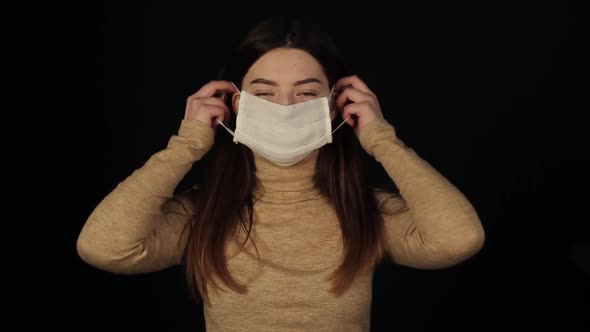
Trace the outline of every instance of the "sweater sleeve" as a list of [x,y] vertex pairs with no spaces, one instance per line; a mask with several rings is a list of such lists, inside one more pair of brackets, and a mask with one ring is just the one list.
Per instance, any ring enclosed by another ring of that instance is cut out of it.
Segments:
[[[377,199],[382,203],[387,243],[387,250],[393,261],[399,264],[415,268],[432,269],[448,267],[459,263],[474,255],[482,248],[484,241],[484,231],[477,213],[473,206],[459,190],[412,149],[406,146],[396,135],[394,127],[384,120],[379,119],[368,124],[359,135],[362,147],[380,163],[399,189],[401,197],[388,198],[387,194],[377,194]],[[408,209],[399,210],[404,207]]]
[[[146,163],[117,185],[98,205],[88,217],[78,237],[77,250],[80,257],[89,264],[105,271],[126,274],[145,273],[160,270],[180,263],[183,251],[186,244],[186,235],[182,231],[187,222],[194,213],[190,191],[174,195],[175,188],[191,168],[193,163],[201,159],[213,145],[214,140],[213,129],[200,121],[183,119],[177,135],[173,135],[168,142],[167,147],[151,156]],[[183,202],[184,207],[177,202]]]

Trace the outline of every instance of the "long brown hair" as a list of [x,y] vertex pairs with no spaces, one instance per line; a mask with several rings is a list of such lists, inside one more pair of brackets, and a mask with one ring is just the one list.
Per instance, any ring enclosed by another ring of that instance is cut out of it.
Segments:
[[[232,290],[242,293],[246,291],[246,286],[239,283],[230,275],[225,255],[226,240],[241,226],[246,231],[246,241],[250,239],[256,249],[255,241],[249,236],[253,226],[253,215],[256,198],[254,194],[259,185],[253,154],[250,149],[241,144],[234,144],[230,136],[222,130],[217,130],[214,145],[203,159],[203,176],[194,201],[196,214],[184,229],[189,233],[183,260],[189,289],[197,302],[203,297],[209,302],[207,284],[220,289],[213,276],[217,277]],[[342,231],[344,258],[341,264],[331,275],[333,293],[339,295],[345,291],[361,269],[374,267],[384,256],[384,226],[380,207],[373,191],[367,184],[363,172],[360,155],[362,151],[351,127],[344,126],[333,136],[333,142],[320,148],[314,178],[315,185],[328,199],[335,209]],[[322,64],[331,86],[340,78],[348,75],[340,59],[334,43],[322,30],[310,22],[293,19],[278,18],[265,21],[251,30],[221,73],[220,78],[239,84],[252,64],[265,53],[276,48],[296,48],[308,52]],[[236,118],[234,112],[230,112],[229,127],[234,129]],[[342,120],[337,116],[335,123]]]

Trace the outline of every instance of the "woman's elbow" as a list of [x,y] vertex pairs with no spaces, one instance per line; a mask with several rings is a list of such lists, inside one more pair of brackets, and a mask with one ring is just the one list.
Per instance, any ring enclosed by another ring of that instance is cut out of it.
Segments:
[[482,226],[478,225],[471,230],[462,234],[461,238],[455,240],[453,244],[449,244],[449,254],[456,259],[460,261],[465,260],[474,256],[483,248],[485,241],[485,232]]
[[472,256],[478,253],[483,247],[485,243],[485,230],[481,226],[477,227],[471,232],[467,235],[466,240],[467,243],[466,246],[467,253]]
[[78,255],[83,261],[89,265],[104,271],[121,274],[132,274],[136,273],[135,268],[131,262],[134,250],[132,250],[128,253],[123,253],[114,249],[112,243],[103,242],[96,238],[82,231],[77,240],[76,248]]
[[92,266],[102,268],[105,264],[107,260],[104,251],[100,250],[94,238],[88,235],[86,232],[82,231],[78,237],[76,245],[77,254],[84,262]]

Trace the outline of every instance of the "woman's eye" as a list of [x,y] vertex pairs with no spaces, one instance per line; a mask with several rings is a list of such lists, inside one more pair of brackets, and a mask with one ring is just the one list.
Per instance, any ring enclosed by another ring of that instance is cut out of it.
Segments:
[[271,96],[272,94],[268,92],[260,92],[255,94],[257,96]]
[[314,92],[303,92],[298,95],[309,96],[314,96],[318,95]]

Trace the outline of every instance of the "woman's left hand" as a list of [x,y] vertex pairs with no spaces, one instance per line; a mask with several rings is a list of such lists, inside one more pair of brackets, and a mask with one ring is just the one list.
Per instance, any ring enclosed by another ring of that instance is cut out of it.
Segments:
[[354,128],[357,138],[366,125],[377,119],[384,119],[377,97],[367,86],[361,79],[356,76],[349,76],[340,79],[335,84],[334,90],[336,95],[335,103],[338,111],[342,112],[342,119],[350,118],[346,122]]

